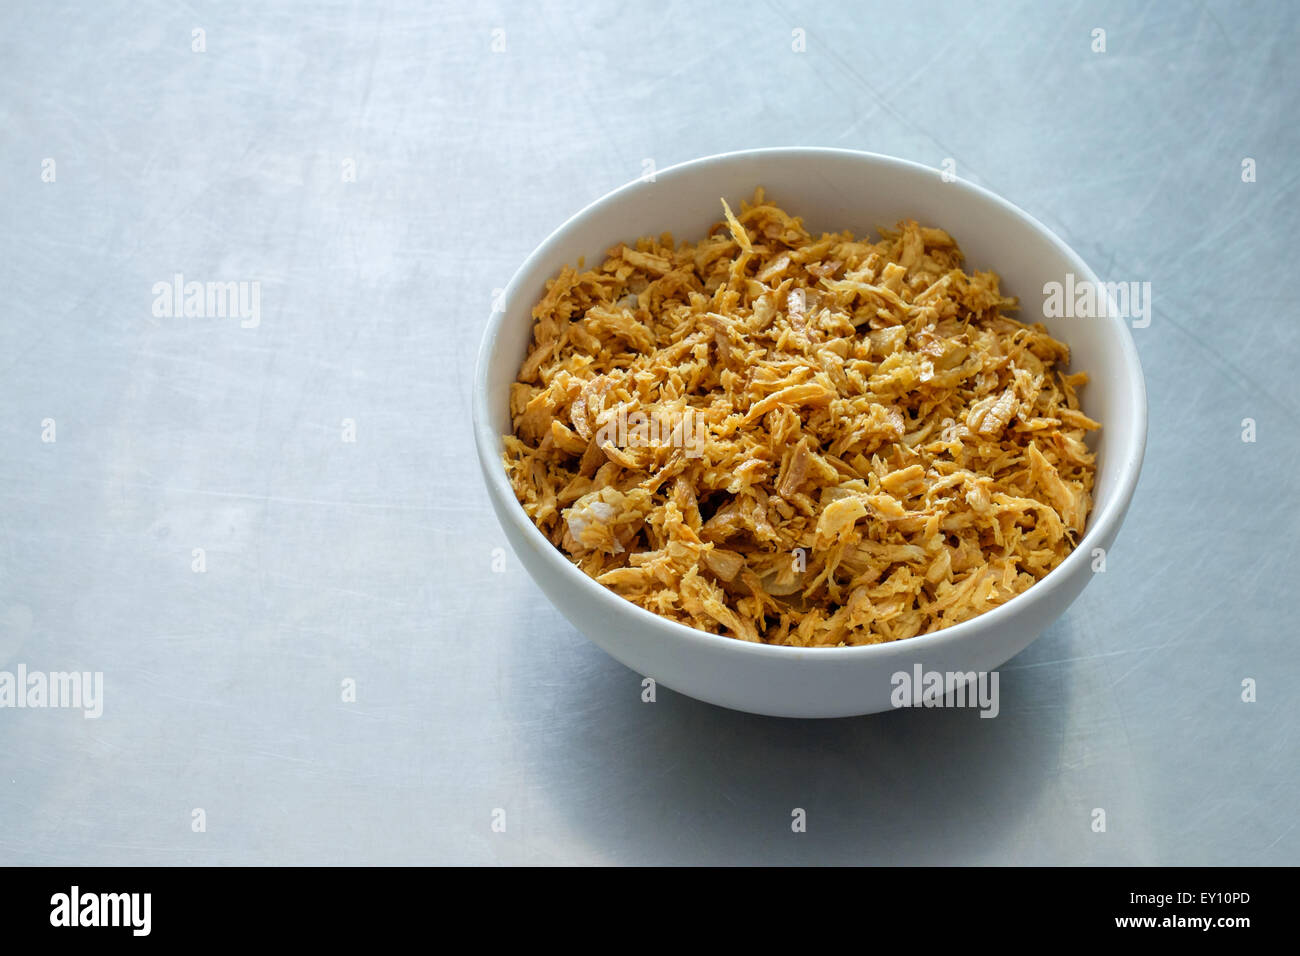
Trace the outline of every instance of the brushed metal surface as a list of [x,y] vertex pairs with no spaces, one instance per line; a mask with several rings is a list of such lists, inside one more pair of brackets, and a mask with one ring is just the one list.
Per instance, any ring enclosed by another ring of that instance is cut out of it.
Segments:
[[[115,3],[68,11],[4,4],[0,17],[0,668],[103,672],[103,716],[64,709],[0,709],[0,863],[42,863],[1274,863],[1298,863],[1295,573],[1299,317],[1291,287],[1297,228],[1296,7],[932,4],[921,19],[894,5],[586,5],[583,12],[487,3],[473,8],[357,3],[270,5],[239,2],[191,8]],[[541,597],[507,549],[478,477],[468,425],[472,365],[493,296],[535,244],[577,208],[651,168],[730,149],[788,143],[861,148],[943,166],[1004,196],[1055,229],[1105,280],[1151,282],[1153,321],[1135,334],[1147,377],[1152,422],[1143,480],[1104,574],[1045,636],[1002,670],[999,718],[963,711],[911,711],[843,721],[795,722],[730,713],[666,692],[643,704],[640,679],[579,637]],[[155,284],[184,281],[259,283],[259,319],[155,315]],[[807,833],[791,832],[793,809],[807,811]]]

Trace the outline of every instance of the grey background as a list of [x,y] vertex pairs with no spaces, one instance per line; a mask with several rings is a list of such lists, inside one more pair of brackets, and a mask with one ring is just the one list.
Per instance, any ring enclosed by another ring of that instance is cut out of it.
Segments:
[[[927,4],[923,15],[893,4],[631,5],[416,5],[332,3],[3,5],[0,34],[0,669],[103,671],[106,703],[98,721],[67,710],[0,710],[0,863],[648,863],[1298,863],[1296,702],[1297,378],[1297,13],[1294,4]],[[468,425],[472,365],[493,296],[531,249],[570,213],[644,170],[735,148],[789,144],[861,148],[957,169],[1048,223],[1107,279],[1152,282],[1155,319],[1135,334],[1150,390],[1150,448],[1131,514],[1107,567],[1061,621],[1002,671],[1002,715],[930,710],[830,722],[783,721],[726,712],[665,691],[642,704],[639,679],[574,633],[508,554],[494,574],[493,549],[506,547],[478,478]],[[152,285],[181,272],[187,279],[260,281],[262,322],[154,317]],[[808,833],[791,833],[793,807],[808,811]],[[1258,703],[1241,702],[1242,679],[1258,680]],[[1257,160],[1258,182],[1242,183],[1242,158]],[[492,809],[506,809],[507,832],[491,832]],[[1093,27],[1106,29],[1106,53],[1091,52]],[[1258,442],[1241,441],[1243,418],[1257,421]],[[192,572],[192,549],[205,548],[207,573]],[[1096,807],[1107,810],[1107,833],[1089,828]],[[207,832],[192,832],[192,809],[206,810]],[[358,701],[341,701],[343,679],[356,680]],[[793,29],[806,30],[807,52],[792,52]],[[192,52],[193,28],[205,29],[206,53]]]

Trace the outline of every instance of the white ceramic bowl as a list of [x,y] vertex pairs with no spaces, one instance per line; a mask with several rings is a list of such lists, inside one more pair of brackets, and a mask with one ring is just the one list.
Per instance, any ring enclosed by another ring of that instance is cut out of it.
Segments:
[[473,410],[476,446],[492,503],[513,550],[545,594],[577,629],[629,668],[683,694],[730,708],[774,716],[805,717],[847,716],[890,710],[895,674],[920,664],[925,672],[990,672],[1022,650],[1064,611],[1090,580],[1093,550],[1110,548],[1137,483],[1146,438],[1146,396],[1138,356],[1127,325],[1119,317],[1042,319],[1052,334],[1071,345],[1073,368],[1089,370],[1093,380],[1080,394],[1084,410],[1104,425],[1094,436],[1098,459],[1094,506],[1083,541],[1057,568],[1023,594],[984,615],[939,632],[893,643],[841,648],[798,648],[750,643],[695,630],[633,605],[584,575],[533,526],[511,491],[502,462],[502,436],[509,432],[508,394],[530,342],[532,305],[544,294],[546,280],[584,256],[591,265],[614,243],[671,230],[677,240],[699,238],[720,216],[719,196],[738,209],[758,185],[815,233],[848,229],[875,237],[877,228],[908,217],[950,231],[966,253],[966,268],[994,269],[1002,276],[1004,292],[1021,297],[1023,321],[1039,321],[1047,281],[1098,281],[1082,259],[1034,218],[988,191],[960,180],[945,183],[938,170],[881,155],[822,148],[777,148],[737,152],[695,160],[659,172],[654,182],[634,181],[586,207],[551,234],[523,263],[504,292],[504,304],[489,320],[477,364]]

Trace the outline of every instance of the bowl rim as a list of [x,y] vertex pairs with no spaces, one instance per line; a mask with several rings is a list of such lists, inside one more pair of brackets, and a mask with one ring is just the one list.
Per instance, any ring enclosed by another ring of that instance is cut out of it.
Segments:
[[[645,185],[641,177],[618,187],[582,207],[546,236],[516,269],[501,295],[507,308],[494,308],[484,331],[476,362],[472,401],[472,427],[480,467],[499,518],[509,521],[564,580],[610,614],[627,614],[644,627],[659,631],[664,637],[695,643],[703,649],[776,658],[826,661],[904,655],[910,658],[957,643],[979,632],[993,630],[1044,601],[1079,570],[1097,541],[1113,538],[1124,518],[1137,484],[1145,452],[1148,422],[1146,388],[1136,345],[1125,320],[1113,314],[1104,317],[1119,340],[1121,367],[1115,372],[1126,377],[1135,400],[1129,410],[1134,426],[1129,444],[1110,453],[1122,459],[1114,493],[1101,511],[1093,510],[1083,538],[1056,568],[1006,603],[948,628],[895,641],[859,645],[819,647],[757,643],[700,630],[644,609],[595,581],[569,560],[527,516],[509,484],[500,459],[503,437],[492,428],[487,391],[488,372],[501,329],[522,279],[551,247],[590,215]],[[832,147],[795,146],[745,149],[698,157],[656,171],[656,182],[693,169],[730,163],[746,157],[779,155],[817,159],[831,156],[936,175],[934,167],[878,153]],[[1004,210],[1068,258],[1080,276],[1096,284],[1099,279],[1080,255],[1035,217],[988,189],[958,177],[944,183]]]

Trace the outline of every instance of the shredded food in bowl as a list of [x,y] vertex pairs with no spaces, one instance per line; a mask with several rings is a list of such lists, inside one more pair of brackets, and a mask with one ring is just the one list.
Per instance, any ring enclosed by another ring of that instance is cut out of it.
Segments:
[[949,233],[905,220],[873,243],[847,232],[814,236],[759,189],[737,215],[723,202],[724,217],[699,242],[676,244],[670,234],[614,246],[595,270],[563,269],[534,308],[533,343],[509,395],[514,434],[505,437],[504,467],[522,508],[553,544],[591,577],[633,603],[682,624],[748,641],[804,646],[856,645],[898,640],[952,626],[1005,603],[1055,568],[1078,543],[1091,507],[1096,460],[1083,438],[1101,425],[1081,412],[1077,392],[1089,377],[1067,371],[1069,348],[1044,330],[1007,317],[1018,302],[1001,294],[995,272],[963,272],[961,251]]

